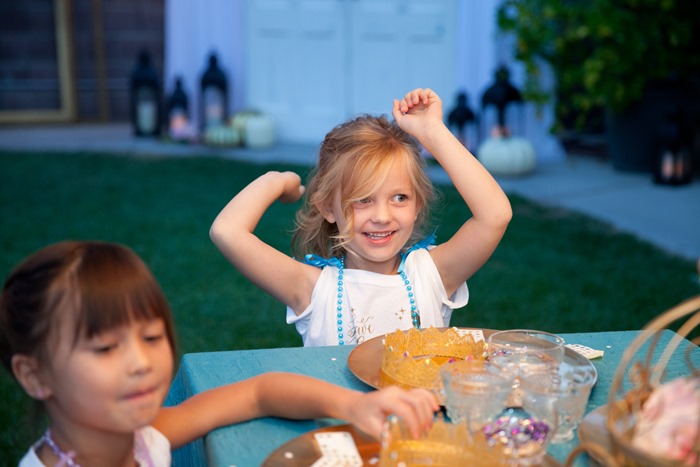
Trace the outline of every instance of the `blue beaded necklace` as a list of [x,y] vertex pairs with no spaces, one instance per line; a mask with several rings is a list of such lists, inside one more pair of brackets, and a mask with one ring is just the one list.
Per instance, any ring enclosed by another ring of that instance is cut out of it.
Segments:
[[[344,345],[343,310],[344,275],[345,263],[345,255],[340,258],[332,257],[327,259],[315,254],[307,254],[304,259],[304,263],[322,268],[329,265],[338,267],[337,294],[337,303],[336,312],[338,340],[339,345]],[[411,316],[412,324],[416,329],[420,329],[420,314],[417,308],[411,284],[404,271],[404,265],[406,258],[411,251],[422,248],[426,248],[435,242],[435,231],[431,235],[410,247],[404,252],[400,253],[401,260],[398,268],[398,272],[402,279],[406,288],[411,310]]]
[[[344,345],[343,318],[343,302],[344,280],[345,256],[340,258],[338,267],[337,294],[337,304],[336,311],[338,338],[339,345]],[[402,268],[400,268],[399,273],[406,288],[411,310],[411,318],[413,327],[420,330],[420,315],[418,311],[411,284]]]

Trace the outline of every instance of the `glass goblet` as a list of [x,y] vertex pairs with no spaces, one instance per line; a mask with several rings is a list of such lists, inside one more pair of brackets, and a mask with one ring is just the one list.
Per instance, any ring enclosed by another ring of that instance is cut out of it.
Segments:
[[519,374],[523,408],[541,419],[556,420],[556,429],[551,442],[555,444],[569,441],[574,438],[574,431],[582,420],[595,379],[594,374],[589,368],[581,366],[574,366],[566,370],[554,370],[546,368],[529,367],[521,368]]
[[440,372],[442,379],[445,397],[445,405],[448,416],[453,423],[465,423],[472,436],[486,424],[491,421],[506,408],[506,404],[515,378],[514,372],[486,361],[471,360],[473,361],[457,361],[443,365]]
[[542,331],[523,329],[514,329],[495,332],[488,337],[487,344],[488,360],[497,365],[506,367],[516,375],[509,404],[512,408],[522,406],[521,395],[519,388],[519,370],[526,367],[558,369],[564,358],[564,339],[554,334]]

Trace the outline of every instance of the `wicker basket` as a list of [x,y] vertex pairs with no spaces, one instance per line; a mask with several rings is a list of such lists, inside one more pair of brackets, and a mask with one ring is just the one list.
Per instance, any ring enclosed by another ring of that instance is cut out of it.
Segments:
[[[700,378],[700,362],[697,357],[700,325],[700,294],[683,302],[664,312],[645,326],[640,334],[625,351],[618,367],[610,389],[607,408],[607,434],[609,438],[609,446],[601,446],[592,442],[584,443],[572,452],[566,460],[566,465],[572,465],[574,458],[585,452],[600,463],[610,467],[631,466],[662,466],[689,465],[700,466],[700,428],[694,442],[696,458],[694,463],[674,461],[651,456],[632,445],[632,437],[642,407],[653,390],[673,378],[667,375],[666,368],[672,357],[683,356],[685,363],[683,376]],[[660,333],[671,326],[677,331],[663,349],[659,345]]]

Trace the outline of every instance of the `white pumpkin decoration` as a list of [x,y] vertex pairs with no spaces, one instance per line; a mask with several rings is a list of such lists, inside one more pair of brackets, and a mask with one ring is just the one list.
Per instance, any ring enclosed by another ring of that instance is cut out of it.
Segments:
[[235,115],[231,120],[230,126],[238,131],[241,137],[241,143],[247,147],[256,148],[261,148],[273,145],[276,139],[274,123],[271,117],[257,110],[243,110]]
[[244,138],[245,136],[245,126],[249,117],[258,114],[259,112],[255,110],[242,110],[234,115],[230,120],[230,126],[238,132],[241,137],[241,143],[245,144]]
[[499,136],[489,138],[480,145],[477,151],[478,158],[484,167],[491,173],[495,175],[506,175],[511,176],[524,175],[531,172],[536,167],[536,156],[534,148],[530,142],[521,137]]
[[223,125],[219,126],[211,127],[205,131],[204,138],[204,143],[206,144],[218,146],[237,146],[240,142],[240,136],[238,131],[230,126]]
[[273,120],[269,116],[262,114],[248,116],[245,124],[244,139],[246,147],[255,148],[259,148],[268,147],[274,144],[275,140],[275,132]]

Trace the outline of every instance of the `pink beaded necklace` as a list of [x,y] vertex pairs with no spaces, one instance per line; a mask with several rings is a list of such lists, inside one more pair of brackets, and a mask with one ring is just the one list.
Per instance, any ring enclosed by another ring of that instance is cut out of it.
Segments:
[[60,449],[51,436],[51,432],[48,427],[42,439],[42,440],[52,451],[59,459],[59,461],[56,465],[56,467],[81,467],[72,459],[76,455],[75,451],[70,451],[66,452]]

